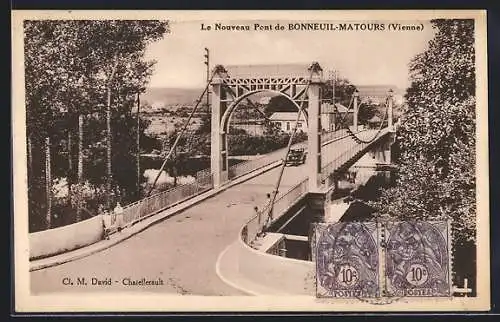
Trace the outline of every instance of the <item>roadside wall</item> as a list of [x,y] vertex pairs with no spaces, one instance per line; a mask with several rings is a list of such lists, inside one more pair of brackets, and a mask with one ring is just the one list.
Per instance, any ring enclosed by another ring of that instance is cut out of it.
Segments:
[[315,295],[315,286],[314,263],[306,261],[292,259],[273,255],[258,251],[248,246],[240,239],[238,239],[239,254],[238,259],[239,263],[239,271],[247,279],[270,288],[278,290],[281,292],[296,295]]
[[96,242],[102,239],[103,233],[103,220],[102,215],[98,215],[84,221],[61,227],[33,233],[30,233],[29,237],[30,249],[30,260],[54,255],[76,249]]

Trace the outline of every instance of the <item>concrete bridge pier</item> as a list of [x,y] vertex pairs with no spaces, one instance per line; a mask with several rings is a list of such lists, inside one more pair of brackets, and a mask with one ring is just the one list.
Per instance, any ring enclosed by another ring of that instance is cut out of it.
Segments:
[[313,193],[308,193],[306,198],[308,207],[309,208],[311,212],[310,216],[318,218],[320,222],[324,222],[325,215],[327,210],[326,205],[328,204],[328,200],[327,199],[328,195],[323,192],[311,192]]
[[324,197],[324,203],[323,208],[324,218],[330,213],[330,209],[332,202],[332,198],[333,194],[338,188],[338,179],[335,179],[334,184],[334,186],[333,186],[325,192]]
[[383,142],[382,144],[375,147],[374,147],[372,151],[370,151],[370,154],[377,164],[390,164],[391,162],[391,155],[390,144],[387,143],[389,142]]
[[391,150],[393,142],[393,140],[392,135],[388,135],[385,139],[382,140],[382,142],[374,147],[371,152],[372,157],[376,160],[377,163],[384,164],[391,164],[392,160],[391,159]]

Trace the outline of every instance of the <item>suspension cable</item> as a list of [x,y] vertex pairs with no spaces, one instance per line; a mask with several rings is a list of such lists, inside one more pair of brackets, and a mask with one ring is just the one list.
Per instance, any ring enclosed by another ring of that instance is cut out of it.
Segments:
[[[262,116],[268,121],[270,120],[269,117],[266,116],[264,112],[260,111],[251,100],[247,97],[246,99],[247,103],[251,105],[252,109],[253,108]],[[233,89],[229,86],[225,86],[225,88],[229,89],[231,93],[231,94],[235,99],[237,96],[237,95]]]
[[[267,221],[272,220],[272,215],[274,203],[276,199],[281,181],[284,171],[286,165],[286,161],[288,157],[291,147],[293,139],[296,133],[298,126],[297,126],[300,119],[300,116],[303,111],[304,107],[305,100],[303,100],[299,109],[293,130],[288,142],[286,153],[284,159],[282,159],[282,164],[280,170],[279,176],[274,189],[271,200],[269,202],[269,208],[268,212]],[[349,135],[353,137],[358,143],[370,143],[377,138],[381,131],[384,122],[387,117],[388,113],[388,103],[386,99],[386,108],[383,119],[375,136],[368,141],[359,138],[348,126],[347,128]],[[303,95],[306,95],[308,89],[312,78],[312,70],[311,73],[310,78]],[[336,111],[340,114],[335,104],[333,104]],[[351,106],[353,99],[352,97],[350,102],[349,107]]]
[[[334,103],[335,113],[337,115],[339,115],[340,121],[340,122],[338,123],[343,124],[346,119],[348,115],[348,112],[347,113],[341,113],[335,105]],[[347,108],[347,112],[351,109],[354,99],[354,95],[352,95],[351,98],[350,102]],[[367,105],[363,102],[360,102],[358,106],[358,112],[360,107],[363,105]]]
[[[289,139],[286,152],[284,158],[282,162],[279,175],[276,183],[275,188],[272,194],[272,198],[270,199],[267,220],[268,221],[272,220],[272,214],[274,205],[279,189],[279,188],[286,165],[286,161],[288,158],[289,153],[292,145],[293,139],[297,131],[298,125],[300,119],[300,115],[304,112],[305,100],[304,98],[301,103],[300,107],[297,113],[297,116],[294,127]],[[311,69],[308,82],[303,95],[306,96],[312,79],[313,70]]]
[[181,131],[177,136],[177,137],[169,152],[165,158],[151,187],[147,195],[149,197],[155,186],[170,157],[175,149],[180,139],[186,130],[191,120],[199,105],[210,85],[215,74],[215,70],[214,70],[202,93],[196,102],[194,107],[190,114]]
[[388,99],[386,99],[385,106],[386,108],[384,113],[384,117],[380,124],[378,129],[374,136],[369,140],[365,140],[360,138],[351,130],[349,126],[347,127],[347,131],[352,138],[359,143],[363,143],[367,144],[373,142],[378,136],[381,132],[383,128],[384,123],[387,118],[388,114]]
[[[339,115],[340,120],[339,124],[343,124],[348,114],[348,112],[346,113],[345,112],[343,116],[341,115],[343,114],[339,112],[337,108],[334,102],[333,105],[336,115]],[[347,108],[347,112],[351,107],[353,103],[354,97],[354,96],[351,96],[351,99],[349,104]]]

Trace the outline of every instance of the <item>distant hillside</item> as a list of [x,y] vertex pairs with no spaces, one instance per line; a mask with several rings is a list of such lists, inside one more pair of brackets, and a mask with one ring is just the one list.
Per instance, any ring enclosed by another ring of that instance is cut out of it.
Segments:
[[148,103],[152,105],[160,103],[163,105],[171,106],[172,105],[190,105],[194,103],[199,97],[203,90],[204,89],[192,88],[163,88],[153,87],[147,89],[145,93],[141,96],[141,100]]
[[[173,88],[153,87],[147,89],[145,93],[141,97],[141,102],[154,106],[192,106],[201,94],[203,90],[202,88]],[[406,90],[389,85],[358,85],[357,87],[360,93],[360,96],[378,96],[382,97],[386,95],[388,90],[392,88],[395,95],[403,95]],[[263,92],[254,95],[251,97],[252,101],[261,101],[263,104],[262,98],[272,96],[270,93]]]
[[[172,106],[179,105],[193,105],[200,96],[204,88],[169,88],[153,87],[147,89],[145,93],[141,97],[141,101],[150,105]],[[273,94],[264,92],[255,94],[250,97],[253,101],[259,101],[261,98],[266,97],[273,96]]]
[[356,87],[360,93],[360,95],[362,95],[385,96],[389,90],[389,89],[393,89],[394,95],[402,95],[405,93],[405,89],[401,89],[396,86],[390,85],[356,85]]

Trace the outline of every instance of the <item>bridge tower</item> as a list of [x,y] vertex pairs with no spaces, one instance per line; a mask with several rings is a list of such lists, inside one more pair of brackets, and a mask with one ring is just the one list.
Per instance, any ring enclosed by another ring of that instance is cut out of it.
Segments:
[[316,192],[319,190],[318,181],[322,169],[321,160],[321,114],[320,110],[321,102],[321,86],[323,82],[323,75],[322,70],[319,64],[316,63],[310,66],[311,80],[308,89],[308,116],[309,120],[308,129],[308,156],[306,160],[307,165],[309,192]]
[[225,170],[227,172],[227,153],[224,142],[225,140],[225,134],[220,125],[222,117],[227,108],[227,104],[223,87],[224,81],[227,76],[227,72],[223,66],[219,65],[214,68],[214,75],[211,82],[212,91],[211,92],[211,172],[213,176],[214,187],[220,186],[222,180],[221,176]]
[[322,99],[321,86],[323,82],[323,71],[320,65],[315,62],[309,66],[293,64],[283,65],[215,66],[211,84],[211,171],[213,175],[214,187],[218,187],[228,179],[229,166],[227,136],[231,114],[239,103],[254,93],[267,92],[287,97],[296,106],[298,111],[302,108],[308,127],[308,147],[307,168],[309,180],[309,188],[313,191],[318,190],[318,179],[321,169],[320,107]]

